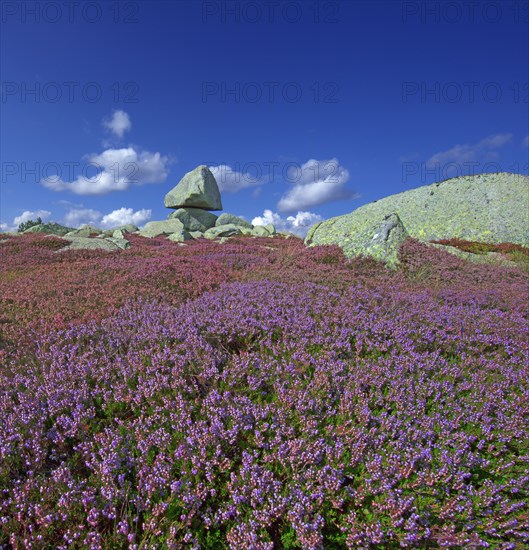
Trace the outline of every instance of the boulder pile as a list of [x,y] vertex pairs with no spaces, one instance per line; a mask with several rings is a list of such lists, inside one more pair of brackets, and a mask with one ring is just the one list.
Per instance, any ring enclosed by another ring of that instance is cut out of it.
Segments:
[[173,210],[165,221],[153,221],[146,224],[138,234],[150,238],[165,235],[172,241],[181,242],[199,238],[214,239],[220,239],[223,243],[226,238],[234,235],[271,236],[277,233],[273,225],[255,227],[244,219],[228,213],[224,213],[218,216],[211,212],[223,209],[219,188],[214,176],[207,166],[201,165],[190,172],[186,173],[179,183],[165,195],[164,205]]
[[258,237],[270,237],[276,234],[276,228],[271,224],[264,226],[254,226],[242,218],[225,212],[219,216],[211,212],[223,209],[219,188],[214,176],[207,166],[201,165],[184,175],[180,182],[164,196],[164,205],[172,210],[166,220],[148,222],[140,229],[134,225],[130,224],[104,231],[90,224],[77,229],[65,227],[54,223],[40,224],[30,228],[24,233],[37,232],[60,236],[72,243],[61,250],[74,249],[99,249],[111,251],[129,248],[130,244],[126,234],[132,233],[148,238],[163,236],[174,242],[181,243],[195,239],[204,238],[212,240],[217,238],[221,243],[233,235],[248,235]]

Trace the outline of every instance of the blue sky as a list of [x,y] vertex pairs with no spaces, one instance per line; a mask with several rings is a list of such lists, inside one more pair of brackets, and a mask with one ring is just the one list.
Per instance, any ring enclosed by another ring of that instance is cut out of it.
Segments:
[[1,5],[0,62],[1,89],[0,150],[1,162],[0,227],[5,231],[35,216],[76,226],[89,222],[108,227],[131,221],[139,224],[167,217],[162,197],[189,171],[201,163],[214,167],[225,210],[262,224],[273,220],[279,227],[303,234],[312,222],[343,214],[376,199],[457,175],[499,171],[528,174],[529,136],[529,11],[528,2],[350,1],[342,2],[205,1],[49,2],[5,2]]

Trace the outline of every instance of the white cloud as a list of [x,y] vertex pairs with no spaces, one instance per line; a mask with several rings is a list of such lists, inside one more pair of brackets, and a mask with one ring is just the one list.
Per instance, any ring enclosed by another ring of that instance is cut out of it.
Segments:
[[29,221],[37,219],[39,217],[44,221],[48,219],[51,215],[51,212],[44,210],[38,210],[36,211],[24,211],[21,215],[14,218],[13,223],[17,228],[19,224]]
[[17,226],[10,225],[4,222],[0,222],[0,232],[13,232],[17,231]]
[[248,173],[244,173],[235,171],[228,165],[220,165],[216,166],[210,166],[209,168],[216,180],[220,191],[231,192],[236,192],[242,189],[255,186],[261,184],[260,179],[255,177]]
[[98,211],[93,209],[83,208],[76,208],[68,211],[63,218],[63,222],[66,226],[71,227],[78,227],[85,224],[90,224],[97,225],[100,221],[102,214]]
[[509,142],[512,138],[512,134],[495,134],[497,135],[492,135],[480,141],[477,145],[481,148],[498,148],[504,145]]
[[111,119],[107,119],[103,121],[103,125],[107,128],[113,133],[120,138],[122,138],[125,132],[131,130],[131,122],[130,118],[128,114],[122,110],[116,110],[113,114]]
[[314,224],[323,220],[321,216],[315,213],[299,211],[295,216],[290,216],[284,218],[268,209],[265,209],[262,216],[255,217],[251,223],[254,225],[261,225],[274,224],[278,231],[288,231],[304,238],[310,227]]
[[143,209],[135,212],[132,208],[123,207],[106,214],[104,214],[97,210],[85,208],[78,208],[70,209],[64,217],[63,223],[68,226],[73,227],[79,227],[86,224],[92,224],[104,229],[110,228],[130,223],[134,224],[139,226],[149,220],[152,214],[151,210]]
[[[135,211],[131,208],[122,207],[107,214],[104,214],[98,210],[87,208],[83,208],[82,205],[74,205],[77,207],[71,207],[65,200],[65,205],[70,207],[63,218],[62,223],[69,227],[80,227],[86,224],[92,224],[104,229],[111,228],[131,223],[135,225],[141,226],[151,218],[152,212],[150,209],[143,209]],[[26,211],[19,216],[15,217],[12,224],[0,222],[0,231],[5,232],[9,231],[16,232],[20,223],[39,217],[44,221],[50,218],[51,212],[44,210]]]
[[143,224],[151,218],[152,212],[150,209],[144,209],[134,212],[132,208],[128,208],[122,207],[102,217],[101,222],[101,227],[109,228],[127,224],[133,224],[139,226]]
[[51,216],[51,212],[45,210],[29,211],[25,210],[21,215],[15,217],[11,224],[3,222],[0,222],[0,232],[16,232],[20,224],[26,222],[30,220],[36,220],[39,216],[44,222]]
[[148,183],[157,183],[165,181],[167,177],[167,165],[169,161],[168,157],[163,157],[158,153],[151,153],[146,151],[138,152],[132,147],[118,149],[108,149],[99,154],[94,154],[87,156],[88,163],[82,168],[86,172],[88,166],[101,171],[93,176],[80,175],[73,182],[66,182],[57,177],[49,177],[41,180],[42,185],[54,191],[69,191],[81,195],[100,195],[115,191],[122,191],[127,189],[132,185],[142,185]]
[[529,147],[529,135],[528,135],[523,139],[522,143],[522,146],[525,147]]
[[333,201],[351,199],[357,196],[353,191],[346,189],[345,185],[349,179],[349,171],[340,165],[338,159],[334,159],[319,161],[311,158],[299,168],[291,168],[288,173],[288,181],[295,183],[294,187],[282,196],[277,206],[279,211],[295,211],[326,203]]
[[448,150],[439,152],[435,154],[426,161],[426,168],[433,168],[440,165],[453,164],[461,165],[465,163],[475,162],[481,160],[492,160],[498,157],[497,149],[509,142],[512,138],[512,134],[498,134],[491,135],[475,144],[458,144]]
[[50,177],[44,179],[40,182],[47,188],[54,191],[65,191],[67,190],[80,195],[90,195],[105,194],[114,191],[122,191],[127,189],[131,183],[124,178],[120,178],[106,171],[103,171],[92,177],[78,176],[76,180],[68,182]]

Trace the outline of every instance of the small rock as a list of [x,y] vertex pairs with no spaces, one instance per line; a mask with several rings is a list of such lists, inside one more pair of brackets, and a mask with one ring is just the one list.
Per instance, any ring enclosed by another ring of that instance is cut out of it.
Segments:
[[117,245],[122,250],[130,248],[131,244],[129,241],[123,238],[110,237],[106,239],[106,240],[111,242]]
[[228,225],[233,225],[250,229],[254,226],[242,218],[228,213],[223,213],[217,218],[215,226]]
[[214,227],[218,218],[215,214],[202,209],[194,208],[180,208],[168,215],[168,219],[178,219],[183,223],[184,227],[187,231],[198,231],[203,232],[210,228]]
[[70,236],[87,237],[94,235],[98,235],[102,234],[102,230],[101,230],[95,226],[88,224],[67,233],[66,236]]
[[254,233],[254,229],[256,228],[250,228],[239,226],[239,229],[242,235],[253,235]]
[[134,233],[139,231],[139,229],[136,225],[132,224],[126,224],[106,230],[102,231],[105,236],[111,237],[115,231],[119,230],[123,233]]
[[175,219],[170,220],[160,221],[155,221],[149,222],[140,230],[139,235],[145,237],[149,238],[153,238],[162,235],[168,235],[185,229],[181,220]]
[[71,241],[70,245],[66,246],[58,251],[71,250],[86,249],[110,251],[114,251],[122,249],[117,244],[109,239],[92,238],[73,236],[70,237],[64,236],[65,239]]
[[208,229],[203,235],[206,239],[214,239],[220,237],[227,237],[238,234],[241,234],[240,228],[232,224],[224,225]]
[[175,242],[182,242],[190,240],[194,239],[193,238],[190,233],[183,229],[179,231],[177,231],[168,236],[168,240]]
[[262,226],[258,225],[260,226],[255,226],[252,232],[252,235],[260,237],[269,237],[270,235],[269,231],[267,230],[265,226]]

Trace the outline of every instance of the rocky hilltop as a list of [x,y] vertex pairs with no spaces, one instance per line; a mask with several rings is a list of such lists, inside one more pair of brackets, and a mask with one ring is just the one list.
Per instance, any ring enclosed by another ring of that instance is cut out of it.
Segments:
[[[370,256],[383,261],[390,267],[398,265],[398,248],[408,236],[461,256],[462,252],[456,248],[431,242],[455,238],[492,244],[509,243],[529,246],[529,177],[520,174],[496,173],[454,178],[389,196],[358,208],[349,214],[329,219],[313,226],[305,238],[306,246],[337,245],[342,248],[346,257]],[[131,246],[128,235],[136,234],[146,238],[164,237],[183,246],[187,241],[202,238],[223,242],[233,236],[271,237],[277,234],[274,225],[254,226],[242,218],[225,212],[218,215],[212,212],[223,209],[219,188],[214,176],[206,165],[201,165],[184,175],[180,182],[165,195],[164,204],[170,211],[166,219],[147,222],[141,229],[131,224],[105,230],[89,225],[76,229],[51,222],[32,226],[24,233],[41,233],[58,236],[71,242],[62,249],[98,249],[110,251],[122,250]],[[465,254],[464,257],[472,261],[486,261],[494,259],[492,251],[488,256]]]
[[349,214],[329,219],[313,226],[306,235],[305,244],[310,246],[335,244],[340,246],[348,258],[363,255],[372,256],[391,265],[396,265],[398,247],[407,236],[426,242],[452,238],[496,244],[506,242],[529,246],[529,176],[509,173],[491,173],[472,176],[458,177],[389,196],[360,207]]

